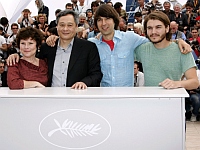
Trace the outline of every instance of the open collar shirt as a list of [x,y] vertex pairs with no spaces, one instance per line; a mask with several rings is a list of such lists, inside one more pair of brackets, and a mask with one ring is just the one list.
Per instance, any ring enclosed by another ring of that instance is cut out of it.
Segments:
[[60,45],[60,39],[58,42],[56,54],[55,59],[53,72],[52,85],[50,86],[55,87],[66,87],[67,74],[69,62],[70,57],[71,53],[74,40],[74,37],[66,49],[62,48]]
[[101,86],[104,87],[129,87],[133,86],[133,75],[134,55],[134,51],[136,47],[144,43],[148,42],[148,39],[144,37],[140,36],[132,31],[123,32],[115,29],[115,33],[113,39],[114,44],[114,48],[111,52],[111,50],[108,44],[102,41],[102,36],[99,40],[95,38],[90,38],[89,40],[95,43],[98,49],[100,57],[101,70],[103,74],[103,77],[101,81]]

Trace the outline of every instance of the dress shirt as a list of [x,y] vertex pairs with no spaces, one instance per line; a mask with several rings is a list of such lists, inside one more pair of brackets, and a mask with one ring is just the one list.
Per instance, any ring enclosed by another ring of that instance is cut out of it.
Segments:
[[60,45],[60,41],[58,41],[58,44],[56,54],[54,65],[52,81],[52,85],[50,86],[55,87],[66,87],[67,72],[68,68],[69,61],[71,53],[74,40],[74,38],[70,43],[66,49],[62,48]]
[[99,51],[100,59],[101,70],[103,74],[103,77],[101,81],[101,86],[104,87],[129,87],[133,86],[133,73],[134,55],[134,51],[136,47],[144,43],[148,42],[148,39],[144,37],[138,35],[131,31],[123,32],[115,29],[115,33],[113,39],[114,44],[114,48],[111,52],[109,45],[102,41],[102,36],[99,40],[95,38],[90,38],[89,40],[93,42],[97,45],[98,51]]

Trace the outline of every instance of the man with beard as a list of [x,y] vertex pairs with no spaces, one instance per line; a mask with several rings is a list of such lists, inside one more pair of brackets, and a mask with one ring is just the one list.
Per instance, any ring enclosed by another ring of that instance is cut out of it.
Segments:
[[[145,86],[161,86],[167,89],[184,88],[188,90],[195,89],[199,86],[198,79],[196,73],[196,66],[193,57],[191,53],[185,55],[180,53],[178,46],[174,43],[170,41],[171,37],[170,26],[170,21],[166,14],[162,12],[153,12],[146,17],[144,23],[144,27],[145,33],[151,42],[146,43],[140,46],[135,50],[136,58],[139,61],[143,64],[143,69],[145,76]],[[180,80],[183,74],[184,74],[187,80],[181,81]]]

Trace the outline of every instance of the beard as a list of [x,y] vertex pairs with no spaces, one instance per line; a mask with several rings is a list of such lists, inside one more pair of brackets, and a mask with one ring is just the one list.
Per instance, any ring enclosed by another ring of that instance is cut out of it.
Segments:
[[156,41],[152,41],[151,38],[150,39],[151,35],[150,36],[150,38],[147,34],[147,38],[154,44],[157,44],[161,42],[166,38],[166,34],[162,34],[160,37],[160,40]]

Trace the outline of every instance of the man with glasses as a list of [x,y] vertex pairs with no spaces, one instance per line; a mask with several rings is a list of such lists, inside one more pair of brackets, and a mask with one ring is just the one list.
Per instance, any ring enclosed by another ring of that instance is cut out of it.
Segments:
[[16,36],[19,30],[18,25],[19,24],[13,23],[11,26],[12,34],[8,37],[7,42],[8,49],[12,47],[13,42],[15,42]]

